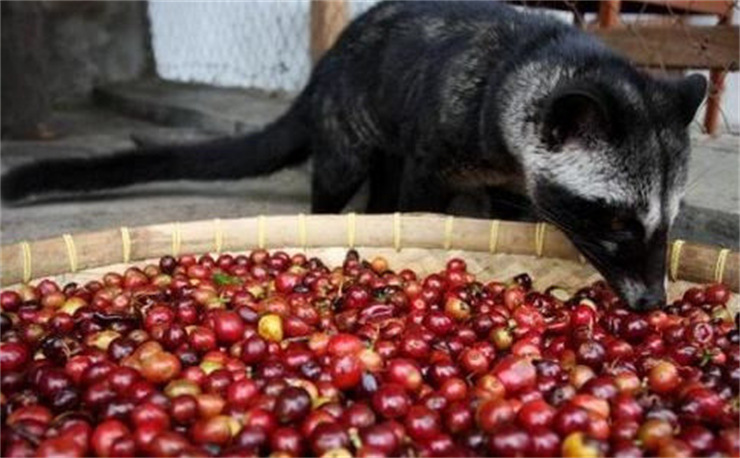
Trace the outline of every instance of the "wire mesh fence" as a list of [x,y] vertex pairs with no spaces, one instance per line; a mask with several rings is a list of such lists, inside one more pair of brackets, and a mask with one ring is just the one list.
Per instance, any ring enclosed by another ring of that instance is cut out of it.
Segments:
[[199,82],[221,86],[238,86],[259,88],[269,90],[298,90],[310,68],[310,61],[307,46],[309,38],[309,6],[307,2],[214,3],[196,2],[192,3],[164,2],[150,2],[149,12],[152,31],[152,43],[158,74],[167,79]]
[[[309,76],[313,60],[329,46],[347,22],[376,4],[377,0],[285,0],[238,2],[184,2],[150,1],[149,12],[152,30],[152,39],[158,73],[166,79],[290,92],[299,91]],[[594,33],[639,65],[661,74],[703,71],[711,78],[710,94],[695,121],[696,127],[704,131],[738,131],[740,82],[738,71],[737,29],[730,24],[738,19],[738,1],[683,1],[661,0],[627,1],[609,0],[600,2],[523,0],[509,2],[524,10],[554,15]]]
[[244,2],[200,2],[188,3],[161,1],[150,1],[149,11],[152,33],[152,41],[158,73],[166,79],[206,83],[221,86],[234,86],[256,88],[272,91],[296,92],[305,84],[312,66],[312,13],[315,27],[339,31],[348,21],[370,8],[378,0],[353,0],[345,2],[323,2],[322,18],[316,18],[316,6],[312,9],[311,2],[304,0],[292,1],[274,1]]

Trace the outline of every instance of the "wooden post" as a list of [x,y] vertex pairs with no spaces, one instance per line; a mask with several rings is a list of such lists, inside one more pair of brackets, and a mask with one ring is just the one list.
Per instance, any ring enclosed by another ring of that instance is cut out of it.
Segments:
[[310,7],[310,53],[312,61],[315,64],[328,49],[332,46],[347,23],[347,4],[346,0],[312,0]]
[[585,14],[581,7],[582,3],[576,1],[572,3],[568,2],[567,4],[571,7],[573,15],[573,25],[583,30],[586,26],[585,19]]
[[599,7],[599,13],[598,15],[600,28],[608,28],[616,26],[619,22],[619,18],[621,6],[621,0],[605,0],[600,2]]
[[[717,133],[721,106],[721,96],[724,89],[725,78],[727,71],[723,70],[713,69],[710,73],[709,92],[706,105],[704,123],[705,130],[708,134],[713,135]],[[734,9],[731,4],[725,14],[720,17],[719,21],[719,25],[724,25],[732,23]]]

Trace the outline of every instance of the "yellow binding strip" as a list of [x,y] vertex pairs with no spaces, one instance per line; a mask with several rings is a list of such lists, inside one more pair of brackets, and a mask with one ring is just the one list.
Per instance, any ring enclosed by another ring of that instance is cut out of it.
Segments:
[[214,249],[217,254],[221,254],[223,247],[223,232],[222,228],[221,219],[215,218],[213,222],[214,224]]
[[298,233],[299,245],[305,250],[307,246],[307,233],[306,218],[305,214],[301,213],[298,216]]
[[444,242],[444,248],[447,250],[451,249],[452,245],[452,236],[454,225],[454,216],[449,215],[451,216],[447,216],[445,223]]
[[64,234],[62,236],[66,246],[69,262],[71,272],[74,273],[77,271],[78,263],[77,253],[73,238],[70,234]]
[[543,222],[537,222],[535,229],[535,249],[537,257],[542,257],[544,250],[545,241],[545,237],[547,229],[547,224]]
[[722,283],[723,280],[726,263],[727,258],[731,250],[726,248],[720,251],[718,255],[716,264],[715,266],[714,279],[716,283]]
[[172,256],[176,258],[179,256],[181,248],[181,237],[182,239],[180,224],[179,222],[174,222],[172,228]]
[[20,242],[21,253],[23,264],[23,282],[27,283],[31,280],[32,276],[32,261],[30,244],[26,241]]
[[347,244],[350,249],[355,248],[356,232],[356,213],[352,212],[347,214]]
[[493,254],[496,252],[498,244],[498,237],[500,224],[500,220],[495,219],[491,223],[489,238],[489,252]]
[[685,241],[680,239],[676,239],[672,244],[669,265],[669,277],[671,281],[676,281],[678,278],[678,273],[680,261],[681,252]]
[[122,226],[124,227],[120,227],[121,238],[122,246],[122,255],[123,263],[129,263],[131,254],[131,243],[130,232],[128,227]]
[[257,219],[257,244],[259,249],[265,249],[265,218],[263,215],[259,215]]
[[393,214],[393,243],[395,251],[400,251],[401,247],[401,214],[397,212]]

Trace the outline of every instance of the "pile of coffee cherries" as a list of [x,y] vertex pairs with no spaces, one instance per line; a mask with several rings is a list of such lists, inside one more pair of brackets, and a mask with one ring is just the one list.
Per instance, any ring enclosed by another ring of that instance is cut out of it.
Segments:
[[729,289],[718,284],[688,290],[682,298],[658,311],[631,312],[603,282],[570,294],[558,287],[535,292],[530,276],[521,274],[508,283],[477,281],[462,259],[450,259],[444,271],[422,278],[410,270],[392,271],[383,257],[367,262],[350,250],[342,266],[331,269],[315,258],[261,250],[245,255],[163,257],[158,264],[109,274],[90,283],[59,285],[49,279],[0,294],[1,454],[6,457],[159,456],[383,457],[388,456],[561,456],[580,457],[613,456],[739,456],[738,390],[740,386],[740,352],[737,316],[728,310]]

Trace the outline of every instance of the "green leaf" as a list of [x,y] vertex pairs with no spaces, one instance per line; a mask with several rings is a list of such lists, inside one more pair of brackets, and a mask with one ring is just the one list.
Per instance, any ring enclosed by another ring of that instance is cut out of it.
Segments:
[[237,277],[233,277],[226,274],[221,273],[217,273],[212,276],[214,282],[219,286],[230,285],[238,285],[242,283],[241,279]]

